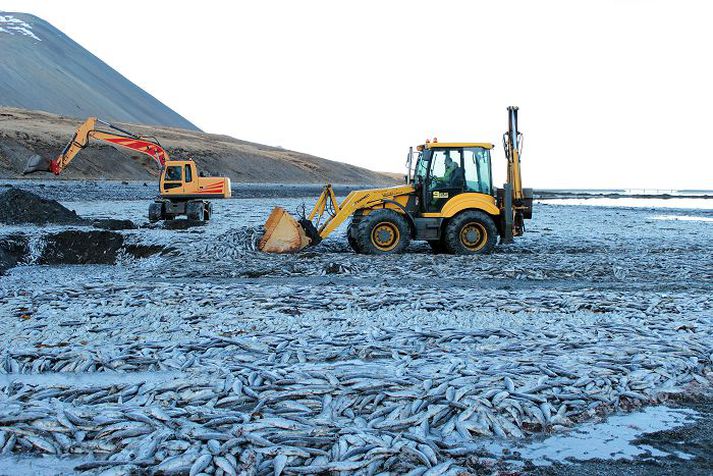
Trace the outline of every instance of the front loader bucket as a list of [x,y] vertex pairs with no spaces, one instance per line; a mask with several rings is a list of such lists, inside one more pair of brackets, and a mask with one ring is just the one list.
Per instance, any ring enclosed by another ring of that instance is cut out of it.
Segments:
[[36,154],[31,156],[28,160],[25,168],[22,173],[25,175],[36,172],[43,171],[50,172],[50,163],[51,161],[40,156]]
[[313,241],[306,233],[302,225],[284,209],[280,207],[276,207],[272,211],[265,224],[265,232],[258,245],[259,249],[264,252],[271,253],[286,253],[297,252],[310,245]]

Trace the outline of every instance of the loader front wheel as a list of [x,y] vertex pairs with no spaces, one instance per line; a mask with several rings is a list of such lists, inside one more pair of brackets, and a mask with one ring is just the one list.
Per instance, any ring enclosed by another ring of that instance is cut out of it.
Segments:
[[458,254],[486,254],[492,252],[497,242],[497,229],[492,219],[486,213],[479,211],[473,210],[464,212],[458,215],[451,220],[446,227],[444,241],[446,249],[451,253]]
[[408,223],[402,215],[392,210],[383,209],[375,211],[363,217],[358,224],[354,236],[358,250],[357,252],[368,254],[374,254],[401,253],[407,248],[410,240],[410,228]]

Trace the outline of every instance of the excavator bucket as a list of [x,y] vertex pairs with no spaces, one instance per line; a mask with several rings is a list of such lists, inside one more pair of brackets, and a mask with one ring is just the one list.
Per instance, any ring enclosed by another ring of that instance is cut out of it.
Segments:
[[293,217],[284,209],[280,207],[276,207],[272,211],[264,226],[265,233],[259,242],[258,246],[261,251],[269,253],[288,253],[300,251],[314,242],[307,234],[300,222]]
[[25,168],[23,171],[23,176],[34,172],[45,171],[50,171],[50,163],[51,161],[40,156],[36,154],[31,156],[28,160]]

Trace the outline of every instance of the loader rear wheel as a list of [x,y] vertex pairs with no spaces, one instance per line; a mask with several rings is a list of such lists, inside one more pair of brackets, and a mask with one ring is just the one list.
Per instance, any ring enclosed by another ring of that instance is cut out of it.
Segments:
[[401,253],[407,248],[410,240],[410,228],[408,223],[402,215],[392,210],[383,209],[375,211],[363,217],[357,225],[356,232],[354,236],[359,253],[374,254]]
[[446,227],[444,240],[445,246],[449,252],[456,254],[486,254],[492,252],[497,242],[497,229],[492,219],[483,212],[474,210],[464,212],[458,215],[451,220]]

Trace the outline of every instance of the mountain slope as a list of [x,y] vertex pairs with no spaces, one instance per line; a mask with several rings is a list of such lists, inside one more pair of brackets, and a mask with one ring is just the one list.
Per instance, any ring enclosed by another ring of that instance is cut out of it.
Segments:
[[0,105],[36,110],[42,110],[73,117],[100,116],[107,120],[130,122],[198,130],[196,126],[137,86],[44,20],[29,14],[0,12]]
[[[183,129],[118,123],[120,127],[139,134],[155,136],[174,159],[192,157],[202,170],[210,175],[226,175],[236,182],[273,183],[321,183],[328,182],[346,184],[393,184],[397,182],[393,176],[350,165],[280,148],[261,145],[224,136]],[[55,158],[71,138],[81,120],[68,118],[48,113],[11,108],[0,108],[0,177],[19,178],[28,157],[35,153],[47,158]],[[68,179],[103,179],[146,180],[157,175],[157,169],[152,160],[142,155],[137,157],[96,140],[79,153],[61,177]],[[49,178],[49,174],[40,173],[30,176]]]

